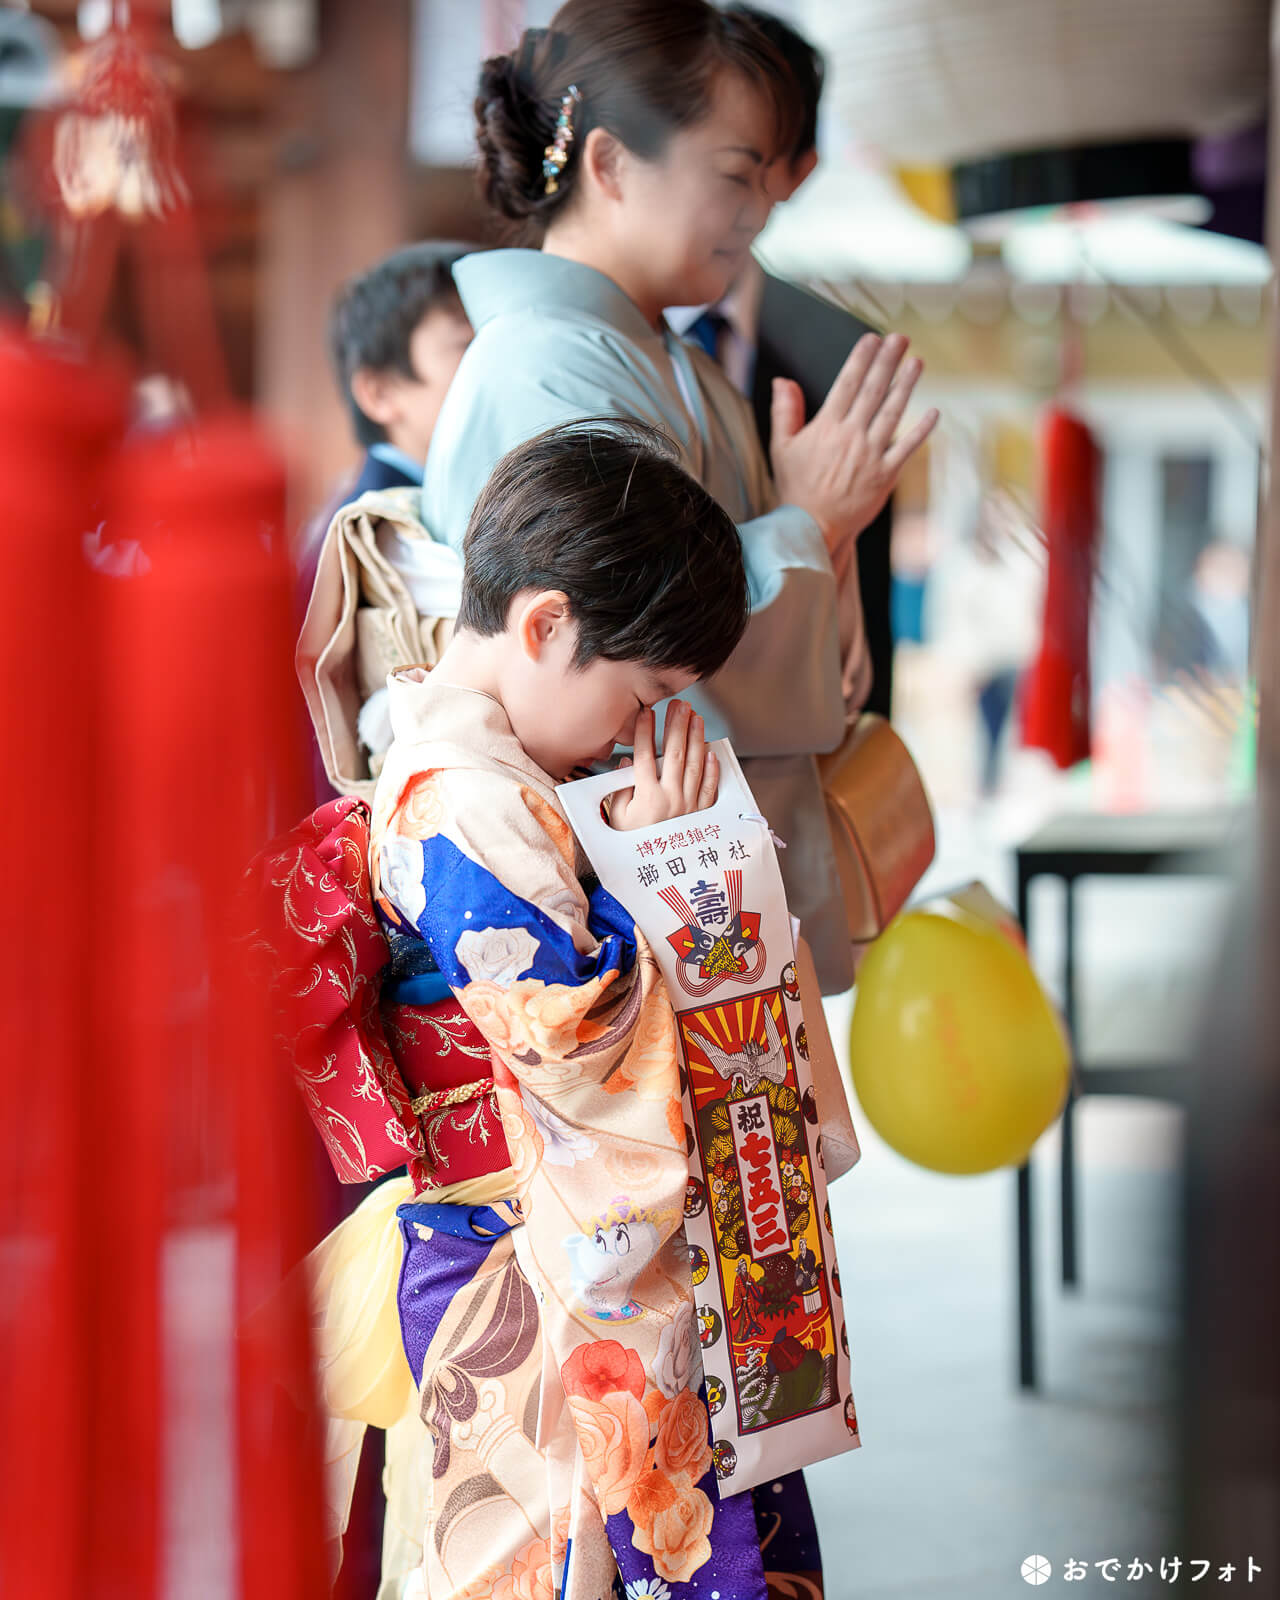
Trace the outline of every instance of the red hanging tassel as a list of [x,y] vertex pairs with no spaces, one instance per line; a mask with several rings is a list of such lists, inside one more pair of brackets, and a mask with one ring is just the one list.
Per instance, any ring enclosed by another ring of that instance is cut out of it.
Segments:
[[86,701],[93,673],[87,642],[85,535],[98,520],[107,457],[123,426],[126,391],[118,376],[91,370],[0,328],[0,544],[5,572],[0,597],[0,749],[9,808],[0,961],[0,1013],[4,1022],[0,1092],[0,1434],[4,1441],[0,1496],[0,1594],[58,1600],[84,1596],[85,1533],[94,1491],[88,1447],[93,1415],[85,1364],[92,1351],[94,1324],[81,1267],[113,1243],[96,1227],[92,1176],[103,1155],[92,1128],[105,1085],[88,1050],[85,990],[104,935],[101,908],[94,903],[88,873],[96,835],[96,800],[87,747]]
[[315,1238],[308,1198],[313,1168],[298,1106],[272,1052],[266,996],[255,984],[237,916],[241,877],[264,840],[303,807],[290,687],[290,581],[284,534],[284,478],[279,462],[247,420],[227,418],[192,430],[138,442],[123,453],[115,486],[112,531],[139,544],[149,570],[125,580],[100,579],[102,787],[111,800],[100,838],[101,904],[111,907],[115,926],[99,987],[100,1050],[123,1087],[114,1112],[131,1155],[109,1171],[114,1203],[130,1221],[127,1281],[112,1298],[112,1313],[128,1331],[110,1362],[122,1361],[130,1379],[107,1402],[135,1445],[134,1474],[100,1478],[98,1560],[109,1564],[108,1542],[132,1519],[130,1563],[141,1573],[155,1557],[155,1525],[137,1527],[140,1497],[158,1509],[166,1590],[179,1593],[210,1563],[235,1561],[234,1591],[248,1600],[310,1599],[325,1589],[318,1440],[309,1404],[311,1372],[306,1306],[292,1301],[269,1317],[256,1316]]
[[22,137],[25,171],[18,176],[29,202],[46,213],[50,235],[51,273],[58,287],[58,323],[89,350],[104,338],[113,289],[126,263],[133,272],[133,293],[147,358],[161,372],[182,380],[197,410],[223,409],[229,402],[228,375],[219,342],[195,207],[185,174],[191,155],[181,136],[177,100],[180,72],[159,44],[168,31],[167,0],[138,0],[123,8],[103,37],[82,54],[71,103],[34,117]]
[[1059,767],[1066,769],[1090,755],[1090,709],[1091,689],[1089,647],[1091,603],[1099,526],[1101,455],[1086,425],[1063,410],[1049,411],[1042,428],[1043,492],[1043,521],[1048,547],[1048,568],[1041,647],[1024,681],[1022,696],[1022,734],[1026,746],[1047,750]]

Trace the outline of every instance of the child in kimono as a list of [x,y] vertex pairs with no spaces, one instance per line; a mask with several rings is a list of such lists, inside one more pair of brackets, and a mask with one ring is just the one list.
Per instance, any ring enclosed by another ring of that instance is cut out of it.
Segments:
[[[683,1220],[687,1159],[673,1014],[656,959],[625,910],[592,880],[556,797],[556,784],[621,744],[634,748],[635,787],[615,797],[609,821],[622,829],[671,818],[714,803],[719,773],[698,716],[674,700],[658,765],[652,708],[718,668],[741,639],[750,610],[740,540],[730,516],[684,470],[656,431],[616,420],[576,423],[538,436],[504,456],[475,506],[466,535],[464,586],[457,633],[434,669],[403,668],[389,680],[394,738],[375,793],[370,847],[374,899],[393,936],[420,939],[491,1052],[491,1080],[464,1087],[495,1098],[513,1174],[507,1199],[472,1205],[455,1187],[448,1205],[423,1197],[398,1208],[404,1254],[398,1287],[402,1337],[432,1441],[423,1565],[404,1592],[437,1600],[577,1600],[764,1599],[768,1593],[751,1494],[717,1495]],[[812,1527],[798,1476],[783,1487],[800,1525]]]

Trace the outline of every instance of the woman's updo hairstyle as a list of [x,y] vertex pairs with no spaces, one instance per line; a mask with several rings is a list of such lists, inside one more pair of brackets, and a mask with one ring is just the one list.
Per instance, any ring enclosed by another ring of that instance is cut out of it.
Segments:
[[[789,149],[801,112],[796,87],[783,57],[748,17],[719,10],[707,0],[565,0],[547,29],[527,29],[515,51],[484,62],[474,103],[483,190],[490,205],[513,221],[544,227],[573,196],[580,150],[591,128],[604,127],[641,159],[657,159],[674,133],[697,122],[708,110],[713,77],[724,66],[740,71],[760,87],[772,111],[773,127],[762,131],[776,149]],[[547,194],[543,152],[553,141],[562,98],[572,84],[582,95],[573,112],[572,143],[555,191]]]

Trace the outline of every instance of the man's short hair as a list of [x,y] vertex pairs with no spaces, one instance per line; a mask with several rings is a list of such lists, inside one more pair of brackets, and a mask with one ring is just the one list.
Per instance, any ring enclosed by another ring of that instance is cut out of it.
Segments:
[[402,248],[344,285],[335,303],[330,322],[330,348],[339,388],[348,406],[358,441],[366,448],[385,439],[385,430],[358,407],[350,388],[355,374],[361,367],[376,372],[398,372],[409,378],[419,378],[411,363],[410,339],[425,316],[439,305],[462,309],[452,277],[452,266],[469,247],[430,240]]
[[671,441],[655,427],[606,416],[553,428],[512,449],[497,465],[473,510],[464,543],[464,573],[458,626],[489,637],[504,630],[513,598],[528,590],[563,590],[578,629],[575,665],[584,666],[597,657],[641,663],[655,671],[682,670],[703,677],[718,671],[741,639],[750,612],[740,536],[729,514],[681,467]]
[[749,20],[765,37],[783,59],[795,82],[801,103],[801,114],[796,143],[791,152],[791,161],[799,161],[816,147],[818,110],[824,83],[825,61],[821,52],[807,39],[777,15],[749,4],[730,4],[725,8],[727,12]]

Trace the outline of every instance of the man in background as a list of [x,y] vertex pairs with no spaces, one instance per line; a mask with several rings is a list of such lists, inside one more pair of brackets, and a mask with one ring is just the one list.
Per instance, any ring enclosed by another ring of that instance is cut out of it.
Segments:
[[421,485],[430,442],[443,400],[473,334],[451,277],[453,263],[471,247],[450,242],[426,241],[404,247],[348,282],[340,292],[331,315],[329,342],[336,379],[365,458],[357,475],[345,484],[303,534],[297,555],[303,607],[309,596],[320,545],[335,513],[368,491]]
[[[855,342],[869,330],[867,324],[805,290],[765,272],[753,258],[725,298],[714,306],[669,308],[666,318],[675,331],[694,341],[719,361],[729,379],[751,401],[761,441],[768,455],[771,436],[772,384],[779,376],[797,382],[803,394],[805,415],[811,417],[821,404]],[[891,504],[887,504],[856,540],[857,562],[871,681],[863,707],[888,717],[891,704],[893,641],[890,618],[891,571],[890,564]],[[796,143],[772,187],[778,199],[788,199],[817,166],[817,123],[824,76],[822,53],[780,18],[753,6],[734,4],[725,9],[747,18],[765,34],[791,70],[803,107]]]
[[443,400],[473,334],[453,283],[451,267],[467,247],[430,240],[397,251],[346,285],[335,303],[330,326],[330,346],[337,381],[348,406],[357,439],[367,453],[349,498],[354,499],[368,490],[407,485],[420,486],[431,439]]

